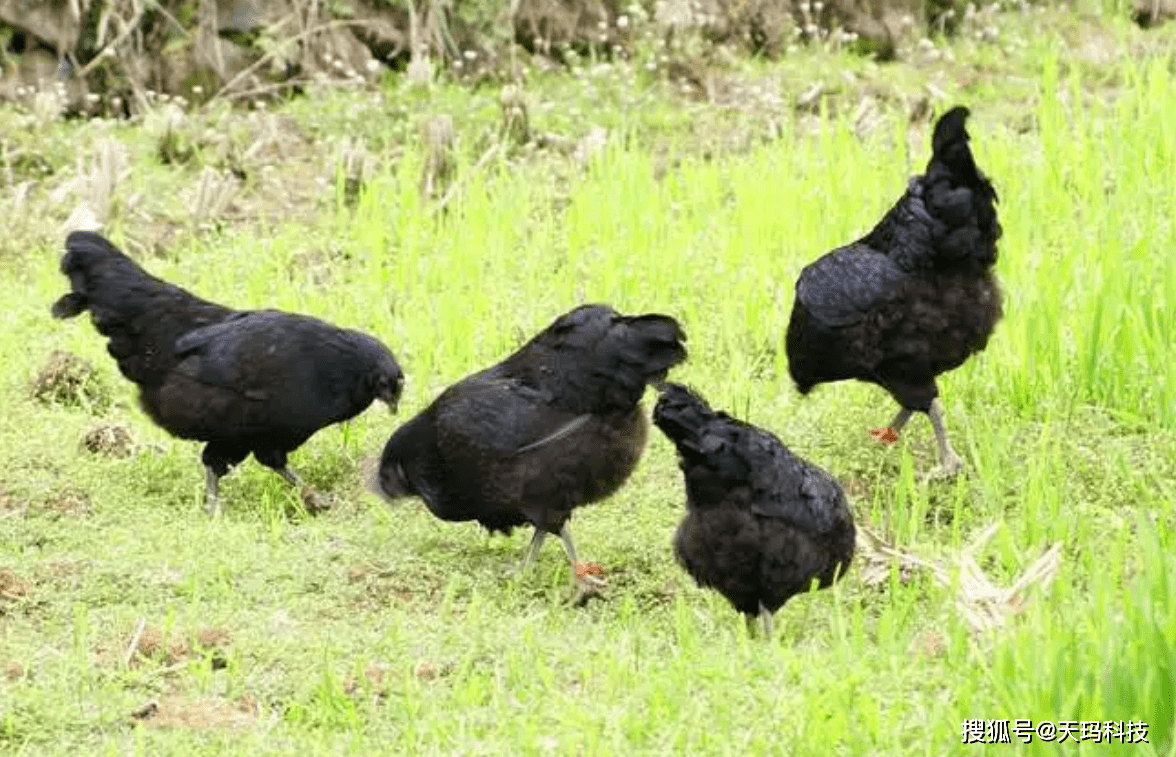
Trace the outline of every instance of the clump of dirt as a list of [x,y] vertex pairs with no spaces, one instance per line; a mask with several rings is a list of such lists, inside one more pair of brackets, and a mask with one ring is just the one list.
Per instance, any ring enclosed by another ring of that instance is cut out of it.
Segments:
[[357,594],[352,600],[356,606],[366,609],[385,608],[391,604],[411,602],[423,595],[431,594],[438,589],[431,586],[427,588],[415,586],[393,571],[369,565],[357,565],[347,568],[347,582],[357,587]]
[[91,504],[87,494],[71,486],[66,486],[61,489],[47,495],[43,501],[43,509],[61,516],[83,517],[91,513]]
[[29,583],[19,578],[10,568],[0,568],[0,615],[3,614],[4,604],[14,602],[28,595],[30,587]]
[[111,403],[111,392],[94,366],[87,361],[67,351],[55,350],[49,356],[44,366],[33,381],[31,387],[32,397],[43,404],[50,405],[54,404],[85,409],[95,412],[103,411]]
[[343,682],[343,692],[357,702],[362,695],[370,695],[373,704],[381,704],[388,698],[389,680],[390,667],[382,663],[376,663],[365,668],[361,676],[350,676]]
[[89,561],[71,558],[57,558],[42,562],[38,571],[37,583],[53,586],[76,588],[91,569],[91,565]]
[[168,666],[177,665],[197,655],[209,655],[213,669],[223,668],[227,664],[223,652],[230,642],[230,633],[223,628],[209,627],[201,628],[193,635],[173,633],[169,634],[155,627],[145,626],[130,637],[128,644],[128,663],[133,664],[140,663],[144,660],[153,660]]
[[[365,668],[360,676],[350,676],[345,679],[343,685],[343,692],[354,699],[362,695],[370,695],[374,704],[383,703],[387,699],[392,683],[393,671],[387,663],[373,663]],[[451,674],[455,666],[449,662],[437,663],[426,660],[420,660],[413,670],[413,676],[422,681],[432,681]]]
[[10,681],[16,681],[22,679],[25,675],[25,668],[17,661],[9,661],[5,667],[5,678]]
[[188,699],[177,695],[150,702],[131,714],[132,719],[155,727],[201,729],[234,729],[251,727],[259,721],[260,709],[255,698],[248,695],[235,702],[219,697]]
[[160,629],[152,628],[147,628],[142,633],[137,643],[137,647],[131,657],[132,662],[143,659],[155,659],[171,665],[187,657],[190,650],[186,641],[182,639],[168,639]]
[[213,627],[206,627],[199,630],[196,637],[197,647],[204,650],[217,649],[221,649],[227,646],[230,640],[230,634],[226,629]]
[[387,694],[387,686],[384,684],[390,670],[386,664],[378,663],[365,667],[361,677],[350,676],[343,682],[343,692],[352,697],[369,689],[374,699],[378,702],[383,700]]
[[2,489],[0,489],[0,513],[13,514],[23,514],[27,512],[28,506],[27,502],[18,500]]
[[453,668],[452,663],[443,663],[437,664],[426,660],[418,663],[413,674],[420,680],[429,681],[448,675],[452,672]]
[[90,429],[82,438],[81,447],[91,454],[117,458],[125,458],[130,456],[134,450],[134,441],[129,429],[124,426],[113,424],[101,424]]
[[947,648],[947,640],[941,632],[929,630],[920,633],[913,638],[909,650],[911,654],[929,658],[938,658],[943,656]]

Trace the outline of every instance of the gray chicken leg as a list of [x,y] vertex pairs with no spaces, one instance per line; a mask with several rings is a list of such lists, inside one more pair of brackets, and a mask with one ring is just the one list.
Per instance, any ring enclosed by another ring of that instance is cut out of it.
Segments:
[[329,509],[331,505],[330,501],[323,495],[317,492],[309,486],[293,471],[287,465],[275,470],[279,475],[297,489],[307,509],[312,512]]
[[[947,436],[944,420],[944,411],[940,399],[936,398],[932,402],[927,414],[936,437],[940,461],[939,466],[919,477],[922,482],[951,478],[963,471],[964,465],[962,460],[952,447]],[[897,442],[900,433],[913,414],[912,409],[900,408],[887,428],[873,429],[870,433],[878,441],[889,444]]]
[[[606,583],[599,575],[602,571],[599,565],[578,562],[569,526],[565,523],[560,532],[561,541],[569,561],[576,591],[572,598],[573,604],[581,605],[594,596],[599,596]],[[520,573],[535,562],[547,535],[546,531],[536,528],[526,554],[519,568]]]
[[206,465],[206,489],[205,508],[206,512],[211,518],[220,515],[221,511],[218,483],[219,477],[211,466]]
[[533,536],[526,554],[519,568],[520,572],[526,569],[537,560],[539,553],[548,533],[536,526]]
[[573,604],[580,606],[586,603],[591,597],[601,597],[601,590],[607,585],[602,576],[603,570],[599,565],[588,563],[581,563],[577,560],[569,526],[565,523],[560,532],[560,537],[571,568],[576,591],[572,599]]
[[924,475],[924,481],[939,480],[954,477],[963,471],[964,465],[962,460],[952,447],[948,439],[944,422],[944,412],[941,401],[937,397],[932,403],[928,415],[936,437],[940,459],[940,465]]
[[756,622],[758,619],[763,625],[764,638],[770,640],[773,635],[773,613],[760,602],[760,606],[758,618],[752,615],[745,616],[747,629],[749,636],[753,638],[757,637]]

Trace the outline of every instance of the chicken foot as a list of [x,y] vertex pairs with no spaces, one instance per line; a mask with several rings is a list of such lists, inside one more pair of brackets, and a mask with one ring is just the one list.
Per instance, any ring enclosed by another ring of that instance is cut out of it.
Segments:
[[302,500],[308,511],[315,512],[329,509],[331,504],[328,498],[317,492],[304,482],[302,478],[284,464],[281,468],[275,469],[278,474],[289,483],[299,490]]
[[[565,552],[568,558],[576,590],[571,602],[579,607],[592,597],[599,597],[606,584],[602,577],[603,569],[599,565],[592,563],[582,563],[577,560],[570,530],[566,522],[561,529],[560,536]],[[537,558],[548,532],[537,527],[527,552],[519,569],[520,571],[530,566]]]
[[932,403],[928,413],[936,438],[941,464],[936,468],[924,475],[923,480],[927,481],[944,479],[953,477],[963,471],[964,465],[962,460],[952,447],[948,439],[944,422],[944,412],[942,404],[937,397]]
[[[940,461],[940,465],[920,478],[924,482],[950,478],[962,472],[964,465],[962,460],[952,447],[947,436],[944,420],[944,411],[942,403],[937,396],[932,402],[927,414],[936,437]],[[899,434],[914,413],[911,409],[901,408],[896,414],[888,427],[870,430],[871,436],[879,442],[890,444],[898,442]]]
[[901,408],[894,417],[888,427],[874,429],[870,431],[871,436],[878,441],[887,444],[892,444],[898,441],[899,434],[909,420],[914,411],[906,408]]

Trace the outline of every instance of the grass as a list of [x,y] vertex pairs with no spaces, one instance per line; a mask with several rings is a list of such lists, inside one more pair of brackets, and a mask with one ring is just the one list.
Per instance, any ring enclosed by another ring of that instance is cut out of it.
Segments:
[[[599,115],[612,134],[603,152],[584,161],[539,152],[470,169],[498,129],[493,93],[438,85],[433,91],[321,92],[271,111],[189,113],[178,128],[201,149],[189,162],[161,165],[151,124],[51,123],[34,132],[21,111],[0,110],[13,170],[9,233],[0,245],[0,360],[6,366],[0,431],[0,751],[13,754],[739,754],[942,755],[959,753],[963,719],[1147,721],[1149,744],[1032,744],[1022,750],[1044,753],[1174,755],[1173,743],[1176,415],[1172,187],[1176,166],[1174,47],[1109,19],[1000,15],[1001,44],[955,43],[950,56],[878,68],[828,52],[720,72],[738,102],[693,102],[628,72],[536,77],[534,126],[578,138],[591,127],[594,101],[631,103]],[[976,634],[956,609],[957,590],[895,568],[869,583],[864,558],[835,589],[796,599],[778,615],[776,639],[756,644],[723,599],[695,588],[674,562],[668,545],[684,500],[670,444],[655,432],[633,481],[609,502],[578,512],[572,524],[582,553],[607,568],[610,600],[570,609],[564,558],[550,546],[533,573],[513,575],[527,537],[487,538],[473,525],[438,523],[416,501],[392,509],[363,494],[358,468],[402,421],[449,383],[497,359],[560,313],[583,301],[606,301],[627,312],[667,311],[684,322],[692,357],[675,376],[701,388],[715,404],[776,431],[794,450],[831,470],[849,490],[857,519],[903,550],[949,564],[984,527],[1001,526],[978,560],[992,582],[1007,586],[1053,542],[1063,544],[1060,573],[999,631]],[[342,501],[327,515],[305,519],[278,477],[249,461],[222,483],[226,517],[204,518],[198,449],[151,426],[88,322],[53,322],[47,308],[62,291],[60,224],[89,190],[74,180],[75,155],[92,156],[110,139],[125,147],[127,171],[117,177],[106,231],[157,275],[229,304],[299,310],[380,335],[395,351],[410,378],[399,419],[372,410],[345,427],[324,430],[293,456],[293,466]],[[952,484],[918,485],[914,474],[935,463],[929,424],[918,419],[897,450],[878,450],[863,432],[894,412],[878,389],[838,384],[802,400],[790,386],[782,343],[795,277],[807,261],[869,228],[927,159],[928,125],[908,123],[906,107],[930,81],[971,106],[974,151],[1000,191],[1006,315],[987,351],[941,381],[952,435],[970,473]],[[441,217],[432,216],[417,192],[423,158],[414,118],[454,112],[463,188]],[[88,359],[108,400],[72,406],[35,401],[29,385],[57,349]],[[375,164],[353,208],[344,202],[334,151],[343,134],[363,136]],[[239,192],[221,214],[195,218],[190,207],[204,168],[225,172],[244,166]],[[818,79],[846,70],[857,77],[824,103],[825,118],[786,109],[806,71]],[[78,444],[99,423],[128,427],[137,445],[129,457],[95,456]],[[1110,68],[1066,41],[1095,29]],[[852,104],[882,86],[865,128]],[[38,180],[20,206],[16,186]],[[131,718],[151,700],[154,717]],[[125,657],[140,629],[139,655]]]

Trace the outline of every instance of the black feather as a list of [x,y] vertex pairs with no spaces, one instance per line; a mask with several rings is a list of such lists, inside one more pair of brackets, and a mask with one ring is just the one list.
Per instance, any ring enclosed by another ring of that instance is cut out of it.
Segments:
[[855,533],[851,511],[841,487],[824,471],[792,454],[773,434],[711,409],[703,398],[679,384],[666,384],[654,409],[653,421],[676,446],[687,489],[687,512],[675,535],[674,548],[678,561],[700,586],[715,588],[740,612],[754,617],[762,607],[773,613],[792,596],[808,590],[814,579],[823,589],[847,569],[853,557]]
[[574,508],[603,499],[616,491],[628,478],[643,452],[648,426],[639,404],[648,383],[661,381],[670,368],[685,359],[684,334],[675,320],[663,315],[624,316],[604,305],[585,305],[562,316],[506,359],[447,388],[430,406],[395,432],[385,445],[380,463],[380,487],[388,498],[419,495],[437,518],[453,521],[475,520],[491,531],[508,531],[527,522],[549,533],[558,533]]
[[1002,314],[1002,295],[992,272],[1002,231],[996,215],[997,193],[976,166],[965,127],[968,110],[959,106],[944,114],[935,125],[932,156],[923,175],[911,179],[906,192],[866,237],[833,251],[806,267],[799,278],[787,338],[790,373],[802,394],[821,383],[851,379],[873,382],[886,388],[904,408],[926,411],[938,393],[934,377],[960,366],[969,356],[983,349]]
[[353,417],[367,408],[378,395],[394,404],[404,378],[391,352],[375,338],[309,317],[275,311],[238,312],[199,298],[182,289],[151,276],[99,234],[78,231],[68,236],[60,270],[70,279],[72,290],[53,305],[53,316],[68,319],[88,309],[97,331],[108,338],[108,350],[124,376],[138,385],[141,408],[159,425],[177,437],[208,442],[203,454],[204,462],[220,476],[251,453],[275,470],[285,468],[287,455],[322,427]]

